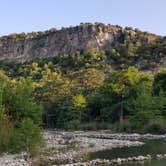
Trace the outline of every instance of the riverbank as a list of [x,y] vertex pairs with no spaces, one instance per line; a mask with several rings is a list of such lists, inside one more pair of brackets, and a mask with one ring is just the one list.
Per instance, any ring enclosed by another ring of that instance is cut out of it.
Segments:
[[[64,165],[69,166],[85,166],[102,165],[119,164],[129,162],[136,162],[154,159],[166,159],[166,154],[158,154],[154,156],[148,155],[141,155],[132,157],[122,158],[118,157],[113,159],[93,159],[89,158],[89,154],[107,150],[115,149],[120,148],[138,147],[145,146],[143,140],[149,140],[166,139],[166,135],[159,135],[143,134],[145,135],[138,134],[112,133],[108,130],[102,131],[92,131],[86,132],[80,131],[70,132],[50,130],[44,132],[43,136],[45,143],[41,149],[41,160],[42,166]],[[13,155],[5,154],[0,157],[0,166],[30,166],[31,164],[29,160],[27,160],[27,156],[26,152],[21,154]]]
[[[144,162],[156,159],[157,160],[161,160],[166,159],[166,154],[159,154],[154,157],[154,158],[150,155],[143,156],[139,156],[124,158],[119,158],[110,160],[104,159],[98,159],[85,162],[74,163],[72,164],[65,164],[60,166],[100,166],[98,165],[103,166],[119,165],[127,163],[139,163],[143,164]],[[53,165],[56,166],[58,165]]]
[[27,153],[22,153],[20,154],[3,154],[0,158],[0,166],[30,166],[31,164],[31,162],[27,160]]
[[[139,140],[146,139],[165,139],[166,135],[159,135],[143,134],[145,135],[137,134],[115,134],[111,133],[111,131],[106,130],[104,131],[93,131],[85,132],[81,131],[71,132],[53,131],[49,131],[45,132],[44,137],[47,143],[47,147],[44,149],[42,157],[45,164],[54,165],[66,164],[79,163],[84,163],[86,161],[90,162],[88,154],[100,151],[106,150],[110,150],[116,148],[131,147],[135,147],[144,145],[144,143]],[[101,161],[101,164],[107,162],[107,160],[103,160],[97,159],[97,162]]]

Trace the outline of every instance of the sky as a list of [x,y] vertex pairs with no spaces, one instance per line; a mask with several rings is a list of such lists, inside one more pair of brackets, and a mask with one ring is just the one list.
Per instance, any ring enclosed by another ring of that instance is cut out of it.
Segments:
[[124,27],[126,26],[130,26],[134,28],[138,28],[142,30],[161,35],[166,35],[166,0],[0,0],[0,36],[1,36],[13,33],[29,32],[36,31],[41,31],[49,29],[53,27],[58,28],[78,25],[82,22],[92,22],[90,23],[101,22],[108,24],[119,25]]

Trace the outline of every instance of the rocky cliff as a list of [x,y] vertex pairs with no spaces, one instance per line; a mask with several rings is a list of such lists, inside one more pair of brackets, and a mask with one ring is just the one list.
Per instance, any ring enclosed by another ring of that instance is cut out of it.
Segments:
[[[86,51],[92,48],[95,48],[100,50],[109,48],[114,45],[114,46],[118,46],[127,31],[129,37],[134,41],[136,41],[138,36],[138,30],[134,30],[130,28],[123,28],[119,26],[107,25],[100,23],[93,24],[85,23],[75,27],[65,28],[60,29],[62,30],[50,29],[49,31],[41,32],[34,32],[26,34],[25,33],[17,34],[12,34],[8,36],[4,36],[0,38],[0,61],[12,61],[23,62],[28,61],[34,58],[40,58],[53,57],[62,54],[69,54],[73,53],[77,51]],[[152,40],[156,39],[156,35],[144,33],[144,37],[140,44],[145,44]],[[124,38],[122,42],[125,42]]]

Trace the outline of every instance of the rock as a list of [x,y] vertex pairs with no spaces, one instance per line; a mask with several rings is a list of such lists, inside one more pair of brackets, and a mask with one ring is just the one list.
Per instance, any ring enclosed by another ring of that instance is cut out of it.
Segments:
[[147,159],[143,156],[139,156],[138,155],[137,160],[141,161]]
[[[137,139],[140,138],[154,139],[163,138],[166,136],[164,135],[154,135],[148,134],[144,135],[138,134],[111,134],[108,130],[105,134],[105,131],[91,132],[63,132],[52,131],[50,132],[46,132],[45,134],[45,138],[49,145],[48,147],[51,148],[59,149],[55,154],[51,153],[49,154],[52,156],[48,156],[48,159],[52,161],[65,162],[73,164],[77,166],[76,164],[80,164],[84,165],[85,164],[88,166],[88,164],[94,165],[107,164],[111,164],[109,163],[115,164],[120,163],[118,164],[129,162],[139,162],[152,159],[152,156],[148,154],[145,156],[139,155],[141,156],[137,156],[125,158],[119,158],[111,160],[103,160],[99,159],[86,162],[86,163],[81,161],[83,161],[82,155],[94,152],[116,148],[136,146],[142,146],[144,143],[138,141]],[[76,150],[74,149],[63,151],[60,150],[62,147],[61,143],[64,143],[63,148],[67,148],[66,139],[68,143],[69,144],[76,145],[80,147],[80,148]],[[164,153],[162,156],[158,156],[158,158],[164,157]],[[60,142],[62,141],[54,141],[58,139],[64,141]],[[165,153],[165,157],[166,159],[166,155]],[[130,137],[130,140],[126,140],[129,139]],[[104,139],[107,138],[109,139]]]
[[119,157],[117,160],[117,164],[121,164],[122,161]]
[[30,60],[34,58],[43,58],[65,54],[70,54],[74,53],[78,50],[83,50],[87,51],[87,50],[92,48],[101,49],[107,45],[111,45],[121,34],[123,28],[114,26],[94,24],[84,24],[79,26],[66,28],[60,30],[48,31],[41,33],[30,33],[23,36],[19,34],[14,34],[6,36],[0,38],[0,60],[17,61],[22,62]]
[[0,166],[30,166],[30,160],[29,162],[24,159],[24,155],[27,155],[24,153],[20,153],[22,154],[17,154],[13,155],[9,154],[4,154],[4,155],[0,157]]
[[[101,23],[93,24],[82,24],[78,26],[66,28],[63,28],[60,30],[51,29],[51,30],[43,32],[34,32],[26,34],[12,34],[8,36],[4,36],[0,38],[0,61],[8,61],[23,62],[32,60],[34,58],[44,58],[66,54],[71,54],[75,53],[79,50],[87,51],[92,48],[96,48],[98,50],[106,49],[110,49],[111,45],[119,45],[120,43],[119,38],[124,35],[124,32],[128,30],[118,26],[109,25],[105,25]],[[137,36],[135,31],[131,29],[130,32],[130,38],[136,39]],[[149,34],[149,39],[146,43],[152,38],[151,36],[155,39],[157,36]],[[145,45],[145,40],[144,43]]]

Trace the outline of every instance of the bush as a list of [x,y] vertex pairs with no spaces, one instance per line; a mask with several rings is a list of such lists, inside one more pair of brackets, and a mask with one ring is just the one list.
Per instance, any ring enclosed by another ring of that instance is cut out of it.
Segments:
[[83,130],[93,130],[91,131],[96,130],[101,130],[108,129],[112,129],[112,124],[104,122],[91,122],[89,123],[85,123],[80,125],[80,129]]
[[32,153],[30,154],[34,154],[35,153],[37,149],[37,144],[38,146],[41,141],[41,129],[35,124],[34,123],[31,119],[23,119],[20,124],[19,128],[16,130],[18,141],[19,139],[19,142],[21,149],[26,150],[26,151]]
[[0,134],[0,152],[5,152],[16,153],[22,151],[26,151],[30,154],[33,155],[37,153],[38,147],[38,146],[41,142],[41,129],[36,125],[35,125],[31,119],[24,119],[22,121],[17,129],[13,130],[10,129],[10,131],[8,130],[10,132],[4,132],[4,135]]
[[166,132],[166,128],[160,124],[154,124],[156,123],[152,124],[151,124],[146,127],[145,130],[147,132],[155,134],[164,134]]
[[159,118],[153,119],[151,121],[145,128],[145,132],[147,132],[155,134],[162,134],[166,133],[166,120],[164,118],[160,117]]
[[133,130],[143,131],[146,125],[147,126],[150,122],[151,120],[155,118],[155,114],[152,113],[152,111],[142,111],[138,112],[133,116],[130,117],[129,120],[131,124]]
[[0,153],[5,152],[11,148],[11,141],[10,141],[13,134],[13,127],[11,123],[5,119],[2,119],[2,116],[0,119]]
[[78,120],[72,120],[70,121],[65,124],[65,128],[68,130],[78,130],[80,125],[80,121]]
[[31,84],[29,82],[21,81],[16,82],[16,84],[13,84],[12,80],[8,79],[7,79],[0,82],[1,87],[0,88],[0,153],[7,152],[16,153],[14,152],[19,152],[23,150],[28,152],[33,155],[36,151],[41,139],[41,131],[39,127],[39,126],[41,122],[41,114],[42,116],[41,108],[32,98]]

